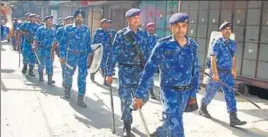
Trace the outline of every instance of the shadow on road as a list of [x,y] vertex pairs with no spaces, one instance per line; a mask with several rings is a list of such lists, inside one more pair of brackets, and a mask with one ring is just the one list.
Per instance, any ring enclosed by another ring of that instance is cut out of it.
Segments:
[[250,110],[246,109],[248,110],[239,109],[239,111],[255,117],[257,117],[263,120],[268,121],[268,109],[263,109],[257,110],[259,109],[252,109]]
[[[71,107],[76,111],[85,117],[86,117],[86,119],[79,116],[75,115],[75,119],[76,119],[84,124],[88,127],[90,128],[91,126],[95,128],[100,129],[111,128],[112,113],[111,112],[110,108],[111,107],[107,108],[108,107],[104,102],[103,104],[103,100],[99,99],[96,101],[86,96],[85,96],[84,100],[87,105],[87,108],[82,108],[77,105],[77,100],[76,102],[77,96],[77,94],[70,97],[72,98],[68,100]],[[116,128],[117,130],[122,124],[120,116],[119,116],[115,114],[115,118]]]
[[251,137],[267,137],[268,133],[268,132],[263,131],[258,129],[252,128],[247,128],[235,127],[231,127],[230,128],[229,123],[226,123],[217,119],[212,118],[211,120],[214,122],[219,124],[227,128],[232,131],[234,135],[236,135],[240,137],[248,137],[246,136]]
[[10,69],[1,69],[1,73],[14,73],[15,71],[16,70]]

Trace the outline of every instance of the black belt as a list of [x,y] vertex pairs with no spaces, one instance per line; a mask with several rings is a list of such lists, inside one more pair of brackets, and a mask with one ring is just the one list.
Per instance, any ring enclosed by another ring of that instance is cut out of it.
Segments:
[[220,72],[227,73],[231,73],[231,70],[228,70],[216,67],[218,68],[216,69]]
[[170,88],[174,89],[178,91],[182,91],[191,89],[192,87],[192,86],[190,83],[189,85],[183,86],[167,86]]
[[42,45],[39,47],[46,49],[51,49],[53,47],[46,47]]
[[142,65],[140,64],[130,64],[120,63],[118,64],[126,67],[142,67]]

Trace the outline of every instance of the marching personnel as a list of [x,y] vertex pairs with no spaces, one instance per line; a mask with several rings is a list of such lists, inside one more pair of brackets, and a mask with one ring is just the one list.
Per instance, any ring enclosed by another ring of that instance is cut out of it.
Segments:
[[[148,49],[150,50],[146,51],[146,57],[145,55],[146,60],[148,60],[152,51],[152,50],[156,44],[156,43],[159,38],[157,34],[155,34],[155,29],[156,25],[155,22],[151,22],[147,23],[146,27],[148,34],[148,45],[146,45],[150,48]],[[150,93],[152,99],[156,99],[156,97],[153,91],[154,81],[154,79],[152,79],[151,84]]]
[[106,22],[108,29],[109,32],[112,38],[112,41],[114,39],[116,32],[115,30],[111,28],[112,26],[112,20],[108,19]]
[[[101,72],[105,79],[105,73],[105,72],[107,59],[108,58],[111,51],[112,45],[112,38],[109,32],[108,27],[106,21],[108,20],[105,18],[100,21],[101,25],[101,28],[96,29],[94,33],[92,45],[93,44],[101,43],[103,47],[103,54],[100,66]],[[94,77],[95,73],[91,73],[91,80],[94,81]],[[106,81],[104,78],[104,84],[105,86],[109,86],[109,83],[108,85]]]
[[231,27],[231,23],[227,22],[223,22],[219,28],[221,32],[222,36],[213,43],[210,53],[210,60],[208,64],[208,66],[211,70],[210,75],[212,75],[212,78],[209,78],[209,82],[206,87],[206,93],[204,97],[202,98],[201,103],[201,107],[199,113],[205,117],[210,118],[211,118],[211,116],[208,112],[207,110],[207,106],[211,101],[215,95],[217,91],[221,88],[225,96],[226,103],[227,105],[227,109],[230,114],[230,126],[241,125],[243,125],[247,123],[244,121],[240,121],[237,117],[237,113],[236,115],[237,110],[236,105],[235,94],[234,90],[228,88],[220,84],[219,81],[223,82],[229,86],[234,88],[234,78],[236,78],[236,42],[230,39],[231,32],[232,34]]
[[[63,26],[59,28],[58,29],[56,32],[56,37],[55,37],[52,45],[51,54],[51,59],[54,60],[54,54],[55,50],[60,50],[59,49],[60,45],[61,47],[61,42],[60,40],[62,36],[64,30],[64,26]],[[73,16],[67,16],[64,20],[65,24],[64,24],[65,26],[73,23]],[[65,64],[61,63],[62,73],[62,82],[64,79],[64,74]],[[60,59],[59,52],[59,51],[57,53],[57,54]]]
[[183,113],[190,97],[195,95],[198,89],[199,85],[199,63],[197,54],[197,50],[198,46],[195,41],[187,36],[188,26],[188,14],[184,13],[176,13],[171,16],[169,20],[170,28],[172,35],[161,39],[158,41],[151,54],[143,72],[134,98],[133,103],[134,108],[138,109],[142,107],[148,97],[148,88],[150,88],[150,82],[155,72],[160,68],[161,88],[161,93],[163,104],[163,125],[157,128],[156,132],[155,132],[150,136],[155,137],[184,137],[183,118]]
[[[20,33],[24,36],[23,49],[22,47],[23,61],[23,66],[22,73],[24,74],[26,73],[28,64],[29,64],[29,76],[35,77],[34,76],[33,69],[36,62],[36,58],[32,48],[32,46],[35,34],[37,30],[40,26],[40,25],[35,22],[36,18],[35,19],[36,14],[30,13],[32,14],[28,15],[30,19],[30,22],[24,22],[19,28],[19,32]],[[17,39],[20,39],[20,34],[19,34],[19,38]]]
[[[121,102],[121,108],[123,124],[124,124],[123,131],[123,136],[131,136],[132,112],[131,106],[132,100],[132,94],[136,90],[143,68],[143,63],[144,63],[140,57],[144,55],[147,47],[147,33],[145,29],[139,28],[140,22],[140,9],[132,8],[126,12],[125,16],[128,24],[128,26],[118,31],[115,36],[112,49],[111,54],[107,62],[107,76],[106,80],[110,85],[112,83],[112,79],[113,71],[117,62],[118,62],[119,72],[119,90],[118,90]],[[131,34],[134,41],[129,39],[129,34]]]
[[13,48],[13,50],[16,50],[16,33],[15,33],[17,28],[19,24],[18,25],[18,20],[19,19],[15,18],[13,20],[13,25],[14,31],[13,35],[11,39]]
[[35,53],[36,48],[38,47],[39,58],[40,62],[38,69],[39,75],[39,80],[40,82],[44,81],[43,76],[43,72],[45,66],[46,69],[46,74],[48,75],[48,79],[47,84],[50,85],[54,84],[55,82],[56,81],[52,80],[53,72],[53,61],[50,57],[51,53],[50,55],[53,40],[56,34],[56,30],[52,27],[52,22],[53,16],[46,16],[43,21],[44,23],[45,21],[45,25],[40,27],[37,31],[35,35],[35,45],[33,48]]
[[36,19],[37,17],[36,21],[39,25],[40,23],[40,26],[45,25],[42,23],[42,19],[39,14],[38,16],[37,14]]
[[[77,66],[78,68],[78,97],[77,102],[78,106],[83,107],[81,108],[86,108],[87,106],[83,100],[84,100],[84,96],[86,91],[86,83],[87,69],[89,65],[88,56],[92,53],[91,44],[90,32],[89,28],[85,25],[84,26],[83,21],[85,17],[85,12],[81,10],[75,10],[73,18],[74,16],[75,21],[73,24],[67,25],[64,29],[64,30],[63,34],[61,38],[60,53],[61,62],[66,64],[64,78],[65,98],[70,98],[70,92],[72,85],[73,76]],[[73,69],[67,67],[67,65],[71,66]]]
[[[30,17],[28,16],[32,13],[27,13],[26,12],[25,17],[22,18],[22,22],[18,25],[18,27],[16,31],[17,31],[17,35],[16,39],[17,43],[16,41],[17,47],[18,49],[19,47],[21,52],[22,50],[23,51],[23,47],[24,43],[23,45],[24,41],[24,36],[23,32],[20,31],[20,28],[26,24],[26,23],[30,21]],[[23,52],[22,52],[22,56],[23,54]]]
[[[112,42],[113,42],[116,32],[112,27],[112,20],[108,19],[106,22],[108,26],[108,31],[112,40]],[[113,72],[113,76],[115,73],[115,69]]]
[[56,24],[56,27],[55,25],[56,30],[59,28],[64,26],[64,20],[61,18],[58,19],[58,24]]

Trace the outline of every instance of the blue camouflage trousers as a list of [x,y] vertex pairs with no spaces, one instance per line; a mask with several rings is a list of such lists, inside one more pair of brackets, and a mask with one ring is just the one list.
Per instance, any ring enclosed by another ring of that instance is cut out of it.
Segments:
[[[233,89],[230,89],[222,85],[218,82],[217,82],[210,78],[209,81],[209,82],[206,87],[206,93],[204,97],[203,97],[201,101],[205,104],[207,105],[211,102],[217,91],[221,88],[224,94],[226,103],[227,105],[227,109],[229,113],[234,112],[238,111],[237,110],[236,106],[235,93]],[[219,74],[220,80],[230,87],[234,88],[234,80],[231,73],[226,73],[220,72]]]
[[72,86],[73,76],[76,69],[78,66],[78,80],[77,78],[78,84],[78,95],[84,95],[86,90],[86,85],[87,67],[87,60],[88,54],[86,53],[79,53],[67,52],[66,57],[66,62],[69,66],[73,67],[73,70],[69,68],[65,65],[64,74],[64,87],[67,88],[71,88]]
[[65,66],[66,68],[65,64],[61,63],[62,73],[62,80],[64,80],[65,70]]
[[[131,103],[132,105],[133,96],[132,94],[136,91],[139,80],[141,76],[142,68],[133,66],[134,67],[127,67],[120,65],[119,64],[119,69],[118,73],[119,77],[119,86],[118,93],[120,97],[121,103],[121,109],[122,115],[121,119],[125,121],[131,121],[132,119],[132,108]],[[145,95],[144,100],[143,98],[144,103],[148,101],[149,99],[149,94]]]
[[111,51],[112,50],[105,50],[104,49],[102,58],[101,62],[100,67],[103,71],[104,75],[106,75],[105,72],[107,64],[106,64]]
[[51,48],[45,48],[41,47],[37,50],[39,50],[39,59],[41,64],[40,64],[38,68],[38,72],[43,72],[44,68],[46,68],[46,74],[49,75],[53,75],[53,61],[50,56],[51,50]]
[[33,52],[31,44],[28,42],[23,42],[22,54],[23,56],[23,64],[26,65],[30,64],[30,67],[34,67],[34,66],[36,62],[36,58],[34,52]]
[[183,117],[183,113],[186,107],[190,94],[190,90],[178,91],[169,87],[163,86],[161,86],[161,95],[164,109],[163,114],[163,124],[159,127],[156,130],[158,136],[161,137],[184,137]]

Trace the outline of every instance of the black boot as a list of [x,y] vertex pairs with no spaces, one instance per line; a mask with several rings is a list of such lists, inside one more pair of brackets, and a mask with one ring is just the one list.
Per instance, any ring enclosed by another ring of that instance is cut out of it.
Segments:
[[90,76],[91,81],[94,82],[95,82],[95,74],[93,73],[91,73]]
[[156,99],[156,97],[153,91],[153,88],[151,88],[150,91],[151,99]]
[[68,88],[65,88],[64,92],[65,94],[64,96],[66,99],[70,99],[71,94],[70,96],[70,90],[72,89]]
[[39,72],[39,81],[42,82],[44,81],[43,76],[43,72]]
[[241,125],[243,125],[247,123],[246,121],[242,121],[237,118],[237,116],[236,112],[232,112],[231,114],[230,112],[230,126]]
[[201,107],[199,111],[199,114],[207,118],[211,118],[211,116],[208,112],[207,109],[207,105],[206,105],[202,103]]
[[77,104],[79,106],[83,108],[86,108],[88,106],[84,103],[83,99],[84,101],[84,95],[78,95]]
[[55,82],[56,81],[52,80],[52,75],[48,75],[48,79],[47,84],[50,85],[55,84]]
[[26,74],[27,68],[27,64],[24,64],[22,71],[22,74]]
[[132,120],[127,120],[129,121],[123,121],[124,126],[123,129],[123,137],[130,137],[131,135],[131,128]]
[[32,77],[35,77],[35,74],[33,72],[33,67],[30,66],[29,70],[29,74],[28,75]]

